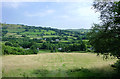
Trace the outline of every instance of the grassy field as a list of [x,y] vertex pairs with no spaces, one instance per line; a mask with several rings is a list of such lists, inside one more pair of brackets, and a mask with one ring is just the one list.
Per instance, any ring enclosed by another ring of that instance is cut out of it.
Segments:
[[40,49],[38,53],[50,53],[50,50],[46,50],[42,49],[44,50]]
[[103,60],[102,56],[96,56],[96,54],[88,53],[40,53],[42,54],[32,55],[9,55],[3,56],[2,61],[3,59],[3,67],[2,74],[3,72],[3,77],[94,77],[99,76],[97,77],[106,76],[108,77],[111,76],[116,72],[111,68],[110,64],[113,64],[116,60],[117,59],[113,59],[109,58],[108,60]]

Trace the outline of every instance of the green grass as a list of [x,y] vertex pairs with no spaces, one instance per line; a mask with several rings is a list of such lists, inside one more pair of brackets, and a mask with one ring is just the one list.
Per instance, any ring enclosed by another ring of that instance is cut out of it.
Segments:
[[24,32],[20,34],[26,34],[31,35],[42,34],[39,32]]
[[57,35],[44,35],[43,37],[45,38],[54,37],[60,37]]
[[64,40],[60,41],[63,42],[68,42],[70,41]]
[[40,49],[38,53],[49,53],[51,51],[49,50]]
[[112,59],[104,60],[103,61],[102,56],[96,56],[96,54],[88,53],[41,53],[43,54],[31,55],[10,55],[4,56],[2,57],[3,63],[3,68],[2,73],[3,71],[3,77],[97,77],[95,76],[102,77],[109,77],[113,76],[115,72],[111,66],[110,65],[117,61],[115,60],[117,59]]
[[[60,36],[56,35],[44,35],[43,37],[45,38],[58,37]],[[34,38],[43,38],[41,37],[43,36],[31,35],[27,35],[27,37]]]
[[89,53],[86,51],[70,51],[72,52],[68,52],[71,53]]
[[42,30],[39,32],[36,28],[36,31],[35,32],[31,30],[32,31],[24,32],[20,33],[22,34],[26,34],[31,35],[42,34],[42,33],[50,35],[52,32],[52,34],[57,32],[50,30],[46,31],[48,30]]

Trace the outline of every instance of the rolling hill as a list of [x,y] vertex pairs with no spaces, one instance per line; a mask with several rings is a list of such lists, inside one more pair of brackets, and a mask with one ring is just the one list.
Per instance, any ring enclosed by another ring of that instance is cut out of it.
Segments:
[[59,36],[66,37],[64,36],[71,37],[75,37],[80,35],[83,36],[88,32],[89,32],[89,29],[70,29],[64,30],[58,29],[47,27],[39,27],[31,26],[16,24],[1,24],[2,26],[2,32],[3,36],[7,37],[11,36],[15,36],[15,37],[19,38],[23,36],[26,36],[32,38],[36,38],[47,37],[45,38],[54,37],[61,37]]

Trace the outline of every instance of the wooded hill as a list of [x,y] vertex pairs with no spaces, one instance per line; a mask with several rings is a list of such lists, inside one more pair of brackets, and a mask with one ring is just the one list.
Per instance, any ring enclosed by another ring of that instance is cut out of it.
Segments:
[[[23,48],[22,53],[23,51],[25,52],[21,54],[25,54],[27,52],[31,52],[30,50],[32,50],[33,55],[34,54],[38,52],[39,52],[40,49],[49,50],[52,52],[63,52],[80,51],[84,51],[89,50],[91,46],[88,41],[86,35],[86,33],[89,31],[84,29],[82,32],[80,32],[69,30],[64,30],[47,27],[39,27],[31,26],[16,24],[1,24],[2,26],[2,33],[3,37],[2,35],[3,46],[4,44],[3,48],[6,47],[6,48],[4,52],[6,54],[6,51],[8,55],[12,53],[13,55],[12,51],[11,53],[8,53],[9,51],[6,50],[7,49],[11,47],[13,47],[11,49],[15,50],[19,49]],[[30,51],[26,51],[25,49],[29,50]],[[10,47],[8,47],[9,45]],[[34,53],[33,52],[34,49]],[[15,52],[14,55],[15,54],[16,54]],[[17,49],[16,48],[17,46]]]
[[65,36],[70,37],[85,36],[86,33],[89,32],[89,29],[75,29],[63,30],[47,27],[49,28],[45,27],[40,27],[30,26],[18,24],[2,24],[2,28],[3,36],[7,37],[13,35],[11,36],[19,37],[26,36],[31,38],[35,38],[48,37],[60,37],[60,36],[64,37]]

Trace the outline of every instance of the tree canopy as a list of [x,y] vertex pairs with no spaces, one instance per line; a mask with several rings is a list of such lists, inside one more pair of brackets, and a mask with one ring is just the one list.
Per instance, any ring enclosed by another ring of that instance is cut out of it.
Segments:
[[117,56],[115,57],[120,58],[120,1],[118,2],[101,2],[95,1],[93,4],[94,9],[98,12],[100,12],[100,17],[101,23],[99,24],[94,24],[94,26],[93,26],[91,31],[88,35],[90,42],[92,45],[95,52],[105,54],[106,52],[106,54],[110,53],[112,55]]

